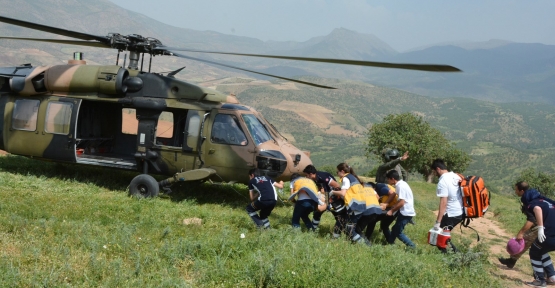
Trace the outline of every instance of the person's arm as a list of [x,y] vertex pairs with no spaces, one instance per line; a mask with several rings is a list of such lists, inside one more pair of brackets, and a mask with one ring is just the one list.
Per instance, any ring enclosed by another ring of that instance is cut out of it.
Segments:
[[347,190],[346,189],[342,189],[337,191],[332,191],[332,193],[341,197],[342,198],[344,198],[346,194]]
[[523,239],[524,233],[529,230],[534,226],[534,223],[530,221],[526,221],[526,222],[520,230],[516,236],[516,239]]
[[399,210],[404,206],[405,202],[405,200],[404,199],[400,199],[398,203],[387,212],[387,216],[393,216],[395,212]]
[[276,187],[280,189],[283,189],[284,187],[284,183],[282,180],[279,182],[275,182],[272,184]]
[[398,158],[385,163],[379,166],[378,170],[383,171],[387,171],[392,169],[395,168],[396,165],[401,163],[402,159],[402,157],[400,158]]
[[533,209],[536,219],[538,227],[537,241],[538,239],[539,243],[543,243],[544,242],[546,238],[545,233],[545,228],[543,225],[543,221],[542,208],[539,206],[535,206]]
[[534,214],[536,218],[537,224],[537,226],[542,226],[543,228],[543,219],[542,208],[539,206],[535,206],[533,209]]
[[253,201],[255,200],[258,193],[257,192],[253,190],[249,190],[250,200]]
[[440,197],[439,208],[438,215],[436,219],[436,224],[441,223],[441,221],[446,211],[447,201],[447,197]]
[[338,182],[333,179],[331,179],[329,183],[329,187],[330,186],[335,189],[340,188],[340,186]]
[[387,205],[385,206],[389,206],[392,201],[394,200],[397,195],[396,192],[391,189],[389,189],[388,196],[388,198],[386,202],[383,202]]

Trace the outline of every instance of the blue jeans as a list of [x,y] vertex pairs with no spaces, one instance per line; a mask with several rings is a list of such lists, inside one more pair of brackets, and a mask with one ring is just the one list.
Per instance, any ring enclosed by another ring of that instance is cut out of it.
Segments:
[[390,236],[387,240],[389,244],[394,244],[396,237],[406,245],[410,247],[415,247],[415,245],[403,232],[403,231],[405,227],[409,222],[412,218],[412,216],[405,216],[400,214],[400,211],[396,221],[391,230],[391,232]]
[[300,219],[302,219],[307,228],[312,230],[314,227],[308,215],[314,211],[315,211],[316,202],[310,199],[303,199],[305,200],[300,200],[296,202],[293,213],[292,220],[292,226],[295,228],[300,228]]

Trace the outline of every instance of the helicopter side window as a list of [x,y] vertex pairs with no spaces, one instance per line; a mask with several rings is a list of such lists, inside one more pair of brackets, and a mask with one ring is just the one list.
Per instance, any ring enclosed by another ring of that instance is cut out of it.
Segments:
[[40,101],[33,99],[21,99],[15,101],[12,118],[12,127],[13,129],[29,131],[35,131],[37,126],[37,118]]
[[216,114],[211,134],[211,141],[215,143],[233,145],[238,145],[243,146],[247,145],[247,139],[244,133],[241,129],[238,122],[237,118],[231,115],[225,114]]
[[49,102],[47,108],[45,122],[45,131],[49,133],[66,135],[69,134],[71,121],[71,117],[73,105],[72,103],[56,102]]
[[163,111],[160,115],[158,121],[156,132],[156,142],[158,145],[171,146],[173,145],[173,138],[174,118],[172,112]]
[[[165,111],[160,114],[156,131],[156,137],[162,139],[157,139],[157,141],[167,142],[170,143],[173,136],[173,113]],[[124,134],[137,135],[138,127],[138,121],[136,118],[136,110],[132,108],[122,108],[122,125],[121,132]],[[159,144],[162,145],[167,145],[165,144]]]
[[271,135],[269,133],[259,120],[257,119],[255,115],[249,114],[243,114],[243,118],[246,124],[248,129],[256,144],[257,145],[261,144],[268,141],[272,139]]
[[189,110],[187,116],[187,124],[185,132],[186,138],[186,142],[183,146],[184,151],[191,151],[195,150],[198,142],[200,133],[201,119],[198,111],[194,110]]

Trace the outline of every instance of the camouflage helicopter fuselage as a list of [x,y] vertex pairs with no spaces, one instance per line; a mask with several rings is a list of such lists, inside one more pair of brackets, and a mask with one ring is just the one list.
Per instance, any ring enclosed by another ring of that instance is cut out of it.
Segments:
[[167,182],[209,179],[216,181],[235,181],[244,183],[248,181],[248,170],[258,168],[273,178],[287,180],[292,173],[299,173],[311,162],[308,156],[290,143],[259,113],[250,107],[240,104],[235,97],[162,75],[127,69],[114,65],[98,66],[81,64],[74,65],[41,66],[37,67],[25,66],[0,68],[0,109],[3,113],[0,123],[0,148],[10,153],[45,160],[111,167],[138,171],[145,174],[159,174],[171,176]]

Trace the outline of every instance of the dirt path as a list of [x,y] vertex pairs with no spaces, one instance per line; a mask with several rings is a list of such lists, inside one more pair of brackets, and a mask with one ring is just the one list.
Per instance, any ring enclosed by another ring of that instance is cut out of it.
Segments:
[[[529,281],[533,280],[532,271],[528,254],[526,253],[520,258],[513,269],[509,269],[505,266],[499,263],[497,257],[509,257],[505,249],[507,241],[516,235],[511,235],[501,228],[499,223],[492,219],[492,213],[485,213],[486,217],[475,219],[471,222],[470,226],[478,231],[480,238],[480,242],[483,242],[489,246],[490,256],[490,260],[497,268],[492,273],[500,278],[504,281],[505,287],[529,287],[523,284],[523,281]],[[452,233],[453,237],[463,237],[471,239],[476,243],[476,234],[473,230],[465,228],[461,230],[458,226]]]

